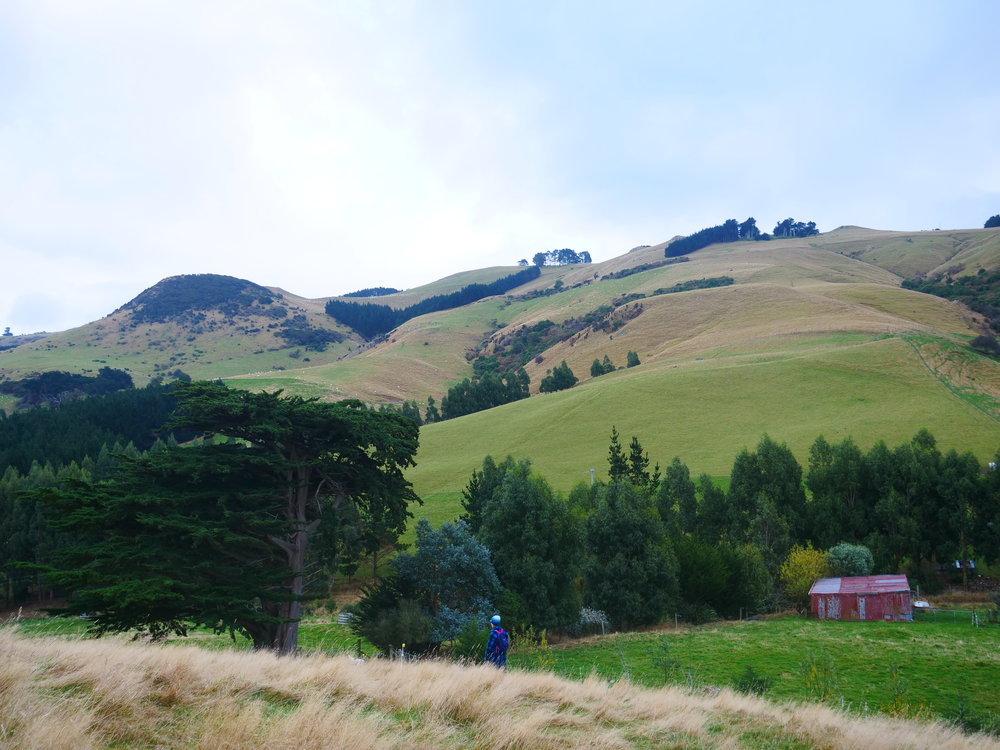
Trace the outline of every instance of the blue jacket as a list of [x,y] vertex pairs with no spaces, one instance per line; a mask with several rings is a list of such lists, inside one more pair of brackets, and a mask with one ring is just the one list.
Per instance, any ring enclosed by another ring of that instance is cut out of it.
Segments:
[[484,654],[484,662],[492,663],[498,667],[506,667],[507,645],[501,635],[506,633],[501,626],[497,626],[491,630]]

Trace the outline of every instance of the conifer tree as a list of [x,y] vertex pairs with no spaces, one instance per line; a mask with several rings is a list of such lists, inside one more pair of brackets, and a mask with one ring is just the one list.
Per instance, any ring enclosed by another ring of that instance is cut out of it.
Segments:
[[219,383],[197,382],[178,385],[179,407],[171,425],[199,431],[217,440],[192,447],[169,448],[126,460],[107,483],[74,482],[60,490],[39,490],[34,496],[57,510],[56,528],[75,534],[76,544],[56,556],[56,563],[47,570],[53,582],[71,593],[63,614],[94,613],[93,626],[98,633],[137,630],[157,636],[185,632],[193,624],[247,634],[256,647],[294,654],[307,579],[310,541],[326,545],[325,555],[335,557],[337,536],[321,528],[325,510],[352,507],[356,517],[378,525],[380,533],[402,534],[411,501],[419,501],[402,473],[416,453],[418,425],[399,415],[366,410],[361,402],[324,403],[280,394],[231,390]]

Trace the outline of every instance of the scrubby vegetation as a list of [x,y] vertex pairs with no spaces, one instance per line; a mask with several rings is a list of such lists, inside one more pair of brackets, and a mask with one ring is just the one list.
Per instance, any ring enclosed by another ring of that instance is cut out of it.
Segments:
[[971,309],[983,315],[989,322],[990,327],[995,331],[1000,332],[1000,268],[988,272],[981,268],[976,274],[966,275],[957,275],[964,269],[960,267],[947,272],[929,277],[907,279],[902,282],[903,288],[910,289],[965,303]]
[[134,323],[161,323],[173,318],[199,311],[218,310],[230,317],[251,314],[267,314],[262,309],[279,299],[273,292],[252,282],[228,276],[209,274],[193,274],[167,278],[143,292],[117,311],[131,310]]
[[325,351],[329,343],[341,343],[347,338],[344,334],[334,331],[310,326],[303,315],[297,315],[287,321],[276,331],[275,335],[286,340],[290,346],[299,346],[311,351]]
[[642,306],[637,304],[618,310],[633,299],[616,299],[612,305],[603,305],[577,318],[566,319],[559,324],[547,319],[531,325],[525,325],[511,331],[503,332],[485,340],[480,346],[480,353],[473,365],[486,370],[506,371],[523,366],[554,345],[579,334],[586,335],[589,331],[612,333],[642,313]]

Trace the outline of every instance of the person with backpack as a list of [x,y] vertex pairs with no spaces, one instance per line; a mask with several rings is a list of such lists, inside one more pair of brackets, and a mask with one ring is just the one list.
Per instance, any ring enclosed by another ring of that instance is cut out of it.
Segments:
[[494,615],[491,619],[491,624],[492,628],[488,640],[484,656],[484,663],[490,663],[500,669],[506,669],[506,660],[509,643],[509,638],[507,633],[500,625],[501,619],[499,615]]

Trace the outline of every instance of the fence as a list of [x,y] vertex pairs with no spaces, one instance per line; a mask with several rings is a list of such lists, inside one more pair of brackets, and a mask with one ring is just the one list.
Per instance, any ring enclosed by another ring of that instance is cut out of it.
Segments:
[[953,610],[919,607],[913,607],[913,621],[962,624],[978,627],[997,624],[997,610]]

